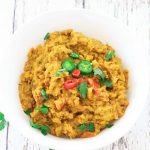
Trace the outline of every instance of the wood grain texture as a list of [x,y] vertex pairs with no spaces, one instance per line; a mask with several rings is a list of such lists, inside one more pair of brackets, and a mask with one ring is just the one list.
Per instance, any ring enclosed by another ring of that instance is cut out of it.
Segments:
[[[12,30],[13,31],[17,30],[22,24],[26,22],[40,14],[44,12],[52,9],[69,8],[79,8],[97,10],[102,12],[110,16],[117,18],[125,24],[132,28],[133,32],[142,39],[143,43],[144,43],[143,48],[147,49],[147,52],[150,56],[150,0],[13,0],[12,6],[13,10],[13,16],[12,21],[13,22],[9,23]],[[149,101],[146,106],[133,128],[123,137],[114,143],[98,150],[150,150],[150,101]],[[4,149],[13,150],[47,150],[49,148],[43,147],[24,137],[13,128],[10,123],[9,127],[4,130],[0,135],[0,150],[6,150]],[[148,98],[150,99],[150,94]],[[8,140],[5,138],[8,137]]]
[[[9,40],[9,38],[13,31],[13,21],[14,7],[15,1],[11,0],[5,0],[7,1],[0,0],[0,37],[1,45],[0,50],[3,50],[4,52],[6,45],[5,46],[7,40],[8,42]],[[2,131],[0,131],[0,150],[8,150],[8,141],[9,127],[9,123],[8,126]],[[0,88],[0,96],[3,92],[3,90],[4,90],[2,86]],[[1,59],[0,60],[0,64],[3,65],[3,63]],[[2,107],[2,105],[0,102],[0,106]],[[0,110],[1,111],[3,112],[3,110]],[[1,109],[2,109],[4,108],[0,108]]]

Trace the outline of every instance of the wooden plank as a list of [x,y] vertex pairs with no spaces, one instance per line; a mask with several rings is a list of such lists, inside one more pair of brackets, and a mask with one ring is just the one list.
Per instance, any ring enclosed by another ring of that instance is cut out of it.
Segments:
[[3,150],[7,149],[6,148],[6,138],[7,132],[7,128],[3,129],[5,130],[0,131],[0,148]]
[[8,150],[23,150],[25,145],[26,145],[26,138],[25,138],[16,130],[14,126],[10,126],[12,125],[10,124],[9,132],[8,143]]
[[56,9],[61,9],[62,7],[62,9],[66,8],[70,9],[68,8],[80,7],[80,3],[75,3],[75,0],[16,0],[16,7],[15,24],[15,30],[21,25],[25,22],[30,20],[37,16],[38,15],[45,12],[49,10]]
[[12,32],[12,24],[13,20],[14,8],[14,2],[16,1],[12,0],[6,0],[4,1],[0,0],[0,27],[1,25],[0,32],[0,40],[4,41],[5,37],[9,37],[7,36],[10,35]]
[[[5,49],[5,44],[7,44],[6,42],[10,41],[9,40],[10,34],[12,34],[13,30],[13,22],[14,6],[14,0],[7,0],[3,1],[1,0],[0,3],[0,35],[1,47],[0,51],[6,50]],[[9,125],[2,131],[0,131],[0,149],[3,150],[8,149],[8,140],[9,132],[8,134],[9,130]],[[2,107],[2,103],[3,103],[0,99],[0,112],[1,110],[4,114],[4,111]],[[2,63],[0,58],[0,65],[3,65],[3,61]]]
[[40,146],[36,143],[34,143],[34,142],[30,140],[25,137],[19,132],[17,131],[19,130],[15,129],[15,127],[10,125],[9,132],[8,148],[8,150],[48,150],[48,148],[43,148],[45,147]]

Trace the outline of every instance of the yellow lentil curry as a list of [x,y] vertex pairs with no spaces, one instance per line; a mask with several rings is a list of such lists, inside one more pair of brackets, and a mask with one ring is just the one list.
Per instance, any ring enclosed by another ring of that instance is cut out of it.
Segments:
[[122,63],[120,58],[116,56],[115,51],[112,47],[97,40],[86,36],[81,33],[75,32],[71,29],[60,32],[48,33],[44,38],[45,42],[41,45],[39,45],[35,48],[31,48],[28,54],[28,59],[24,67],[24,72],[20,75],[19,92],[20,99],[24,112],[30,116],[30,123],[32,127],[40,130],[45,135],[49,133],[58,137],[77,138],[86,138],[95,136],[101,132],[105,128],[109,128],[113,126],[113,122],[123,116],[128,105],[127,95],[128,77],[128,71],[123,69]]

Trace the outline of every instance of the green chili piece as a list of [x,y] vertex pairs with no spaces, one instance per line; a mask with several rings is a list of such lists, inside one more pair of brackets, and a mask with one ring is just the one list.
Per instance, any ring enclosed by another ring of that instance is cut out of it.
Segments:
[[70,74],[75,68],[75,64],[70,60],[65,60],[62,64],[62,68],[69,72]]
[[77,66],[78,69],[80,70],[81,74],[86,75],[87,75],[91,74],[93,70],[93,66],[92,63],[87,60],[83,60],[79,62]]

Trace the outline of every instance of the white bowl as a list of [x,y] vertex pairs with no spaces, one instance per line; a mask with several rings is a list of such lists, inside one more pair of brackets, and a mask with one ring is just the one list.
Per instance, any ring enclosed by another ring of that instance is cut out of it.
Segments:
[[[52,11],[42,15],[37,18],[31,22],[26,24],[20,29],[15,32],[8,50],[2,52],[1,64],[1,68],[3,71],[1,74],[1,92],[3,92],[1,95],[1,101],[0,106],[5,109],[3,110],[10,123],[16,127],[22,133],[27,137],[35,141],[40,144],[44,145],[48,147],[60,150],[75,149],[82,150],[95,149],[104,146],[113,142],[125,134],[131,127],[135,122],[141,111],[147,98],[148,88],[148,77],[147,56],[145,51],[140,44],[141,42],[137,42],[137,38],[134,37],[129,30],[118,21],[116,19],[108,17],[104,15],[86,10],[60,10],[58,11]],[[128,97],[130,103],[126,111],[124,116],[116,122],[114,126],[110,129],[106,129],[97,136],[92,138],[82,139],[67,139],[55,137],[51,135],[44,136],[37,130],[30,127],[29,123],[29,119],[23,112],[19,101],[18,92],[18,83],[19,77],[23,69],[24,64],[27,58],[27,55],[29,48],[33,47],[43,42],[43,38],[46,33],[61,30],[67,29],[71,28],[77,31],[81,32],[90,37],[98,39],[105,43],[109,44],[116,49],[117,55],[121,57],[123,61],[124,67],[129,70],[129,90]]]

